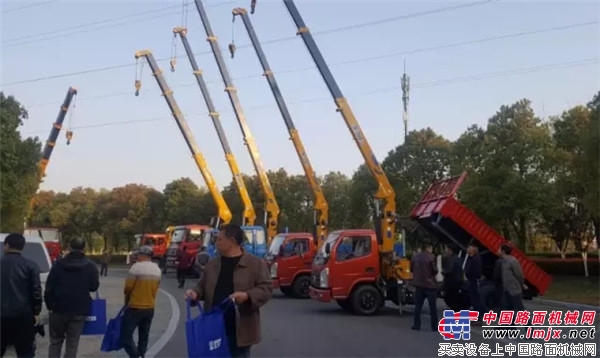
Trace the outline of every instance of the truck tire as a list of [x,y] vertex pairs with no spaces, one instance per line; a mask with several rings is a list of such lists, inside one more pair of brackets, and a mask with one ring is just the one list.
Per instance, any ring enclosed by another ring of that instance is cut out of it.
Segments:
[[294,281],[292,286],[293,292],[295,297],[305,299],[310,298],[309,290],[310,282],[310,276],[305,274],[306,275],[299,275]]
[[349,312],[349,313],[353,313],[352,305],[349,299],[341,300],[343,299],[337,299],[336,302],[343,310]]
[[281,287],[279,288],[282,293],[287,297],[293,297],[293,288],[291,286],[287,286],[285,287]]
[[351,295],[350,300],[352,306],[353,312],[357,315],[366,316],[370,316],[378,314],[382,307],[383,298],[381,294],[377,288],[373,286],[369,285],[364,285],[357,287]]

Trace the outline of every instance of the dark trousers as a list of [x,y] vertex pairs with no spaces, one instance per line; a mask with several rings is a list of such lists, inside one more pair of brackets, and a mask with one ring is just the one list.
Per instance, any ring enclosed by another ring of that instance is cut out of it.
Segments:
[[234,346],[233,348],[230,344],[229,350],[232,358],[249,358],[250,356],[250,352],[251,348],[250,346],[246,347],[240,347]]
[[35,320],[32,314],[31,316],[17,317],[2,317],[0,320],[0,342],[1,348],[0,357],[4,356],[8,346],[14,346],[17,356],[26,358],[35,357],[35,331],[34,326]]
[[439,323],[437,311],[437,290],[435,289],[416,287],[415,297],[414,320],[413,328],[418,330],[421,326],[421,313],[423,305],[426,299],[428,301],[431,320],[430,322],[432,331],[438,331],[438,323]]
[[481,297],[479,290],[479,285],[478,281],[469,281],[469,293],[471,304],[471,305],[475,311],[479,312],[479,316],[478,320],[481,321],[483,318],[484,312],[485,314],[484,309]]
[[50,343],[48,353],[49,358],[60,358],[63,344],[66,340],[65,349],[65,357],[76,357],[81,334],[87,317],[78,315],[57,313],[51,313],[49,319],[49,325]]
[[[130,357],[144,357],[145,353],[146,353],[149,339],[149,333],[154,314],[154,309],[142,309],[126,308],[122,318],[120,336],[120,341],[124,349],[129,356]],[[133,339],[133,333],[137,327],[138,333],[138,341],[137,348]]]
[[177,280],[180,287],[183,287],[185,283],[185,278],[188,271],[188,269],[186,268],[177,268]]
[[103,276],[101,275],[106,276],[107,276],[108,266],[108,264],[104,263],[101,264],[100,275]]

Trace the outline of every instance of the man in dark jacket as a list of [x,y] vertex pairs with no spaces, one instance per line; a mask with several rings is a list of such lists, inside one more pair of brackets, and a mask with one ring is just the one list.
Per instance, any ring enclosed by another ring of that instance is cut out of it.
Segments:
[[261,335],[259,309],[270,299],[272,291],[272,281],[265,261],[254,255],[247,253],[242,249],[245,239],[245,232],[237,225],[229,224],[223,226],[217,235],[215,244],[219,254],[217,258],[210,260],[206,266],[202,277],[194,289],[186,291],[186,295],[195,305],[200,300],[204,300],[204,309],[208,311],[228,298],[233,300],[237,305],[236,309],[230,308],[225,312],[224,321],[230,354],[232,358],[249,357],[251,346],[259,343]]
[[97,291],[99,287],[99,273],[96,265],[86,257],[83,251],[85,247],[85,242],[79,239],[75,239],[70,242],[71,251],[51,268],[46,284],[44,296],[47,307],[50,312],[49,327],[50,333],[49,358],[60,358],[63,343],[66,338],[65,357],[76,357],[80,337],[87,317],[90,313],[91,299],[90,292]]
[[8,346],[13,345],[18,357],[35,357],[35,326],[42,308],[42,290],[40,280],[40,270],[35,262],[21,256],[21,252],[25,245],[25,239],[21,234],[13,233],[7,236],[4,241],[4,256],[0,261],[1,274],[0,289],[0,298],[1,308],[0,317],[1,349],[0,356],[4,356]]
[[453,245],[449,245],[445,247],[446,255],[443,260],[442,274],[444,275],[443,288],[446,300],[446,304],[454,311],[460,311],[459,298],[459,294],[463,275],[461,261],[457,254],[457,248]]
[[432,331],[437,331],[439,322],[437,314],[437,287],[436,276],[438,272],[435,257],[432,252],[432,244],[424,244],[421,251],[412,257],[411,264],[411,269],[413,276],[412,282],[416,289],[415,296],[414,321],[412,328],[414,330],[420,330],[421,322],[421,311],[426,298],[428,302],[431,320],[430,323]]
[[479,292],[479,281],[482,276],[482,264],[481,259],[478,254],[478,247],[474,245],[470,245],[467,250],[468,257],[465,268],[465,277],[468,283],[469,293],[473,309],[479,312],[478,324],[480,323],[483,317],[484,311],[481,298]]

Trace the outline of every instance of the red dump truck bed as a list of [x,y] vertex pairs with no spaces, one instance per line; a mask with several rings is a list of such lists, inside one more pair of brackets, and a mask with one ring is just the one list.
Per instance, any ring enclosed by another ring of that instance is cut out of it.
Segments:
[[[415,220],[430,233],[443,242],[452,242],[462,248],[468,246],[472,239],[477,240],[480,245],[486,248],[495,255],[501,245],[510,243],[488,225],[474,213],[455,199],[455,194],[467,176],[466,172],[459,176],[433,183],[411,212],[410,217]],[[512,254],[521,264],[526,282],[530,289],[530,295],[544,294],[552,281],[552,277],[544,271],[527,257],[525,253],[513,246]]]

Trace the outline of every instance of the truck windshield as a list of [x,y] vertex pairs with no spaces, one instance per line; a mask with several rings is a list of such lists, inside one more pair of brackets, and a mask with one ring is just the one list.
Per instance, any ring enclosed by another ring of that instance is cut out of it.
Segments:
[[338,238],[339,238],[340,234],[333,232],[335,233],[330,233],[325,241],[319,250],[318,254],[323,257],[327,257],[328,255],[325,250],[325,247],[329,244],[331,250],[333,250],[334,245]]
[[266,239],[265,235],[265,231],[261,229],[257,230],[254,230],[254,231],[256,235],[256,244],[259,245],[265,245]]
[[269,248],[269,254],[276,256],[279,254],[281,247],[285,239],[285,235],[276,235],[273,239]]
[[178,230],[174,230],[171,241],[173,242],[171,243],[179,243],[183,241],[185,237],[186,231],[186,229],[176,229]]

